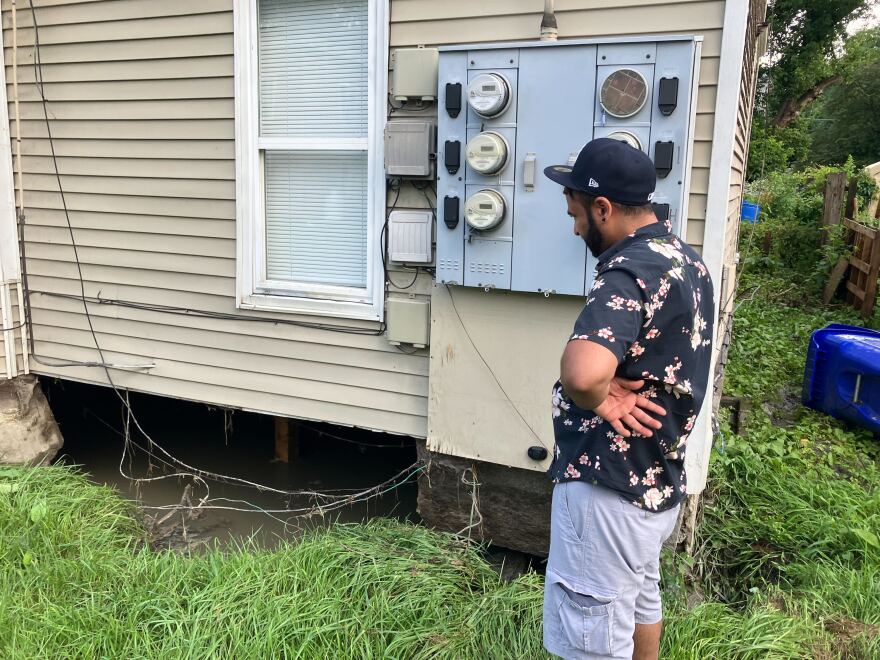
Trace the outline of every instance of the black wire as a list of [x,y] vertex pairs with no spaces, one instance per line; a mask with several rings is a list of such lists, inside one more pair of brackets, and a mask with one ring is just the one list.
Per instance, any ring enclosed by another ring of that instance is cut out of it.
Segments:
[[[80,363],[89,366],[99,366],[103,368],[109,385],[131,417],[140,431],[146,435],[138,422],[130,405],[112,378],[109,365],[106,360],[95,331],[88,303],[90,299],[85,293],[83,273],[69,211],[61,180],[47,108],[47,100],[43,92],[41,66],[39,51],[39,28],[32,0],[28,0],[33,20],[36,73],[53,165],[76,263],[80,288],[80,296],[42,292],[45,295],[50,295],[81,300],[89,330],[101,361],[94,363]],[[216,481],[233,483],[241,480],[187,467],[185,463],[169,455],[170,459],[178,466],[185,468],[191,476],[203,476]],[[122,306],[136,306],[164,311],[192,314],[197,312],[184,308],[175,308],[161,309],[162,306],[145,306],[138,303],[127,303]],[[287,323],[304,326],[304,322],[294,322],[289,320],[259,319],[264,322]],[[321,328],[340,332],[353,331],[333,326]],[[36,362],[50,366],[54,365],[44,362],[31,350],[33,358]],[[111,301],[96,299],[103,304],[122,304],[122,301]],[[257,318],[229,315],[239,319],[258,320]],[[369,331],[370,334],[378,334],[385,331],[383,322],[380,331]],[[354,328],[356,334],[365,334],[362,328]],[[207,312],[201,312],[206,315],[215,315]],[[152,445],[152,439],[147,435],[148,440]],[[322,324],[308,324],[316,327]],[[255,483],[253,487],[261,488]]]
[[[47,101],[44,91],[40,51],[39,30],[33,0],[29,0],[34,30],[35,64],[35,79],[42,103],[45,124],[58,187],[74,253],[79,279],[81,296],[73,296],[43,292],[33,292],[56,297],[78,299],[83,302],[89,326],[101,357],[101,362],[105,363],[103,355],[96,339],[87,305],[87,301],[103,304],[109,304],[151,311],[188,316],[288,325],[331,332],[369,336],[381,336],[385,333],[386,325],[383,320],[376,329],[372,329],[302,321],[291,319],[276,319],[253,317],[240,314],[219,313],[188,308],[137,303],[131,301],[90,298],[85,295],[83,274],[59,170],[47,107]],[[74,366],[78,364],[88,366],[98,366],[94,362],[51,364],[41,361],[34,350],[33,324],[31,314],[30,295],[31,291],[27,283],[26,269],[23,267],[23,285],[26,302],[26,323],[29,328],[28,338],[30,350],[36,362],[49,366]],[[21,213],[21,228],[22,261],[25,261],[23,233],[24,213],[22,208]]]
[[[404,270],[414,271],[413,279],[407,284],[403,286],[397,285],[393,280],[387,267],[386,261],[388,245],[388,233],[387,231],[391,213],[395,210],[400,197],[401,183],[397,180],[397,187],[392,183],[391,188],[396,192],[394,200],[386,216],[380,236],[380,242],[383,242],[382,262],[385,273],[386,280],[399,291],[405,291],[412,288],[416,284],[419,274],[426,273],[432,276],[434,272],[432,269],[419,266],[408,266],[405,262],[402,266]],[[415,189],[421,191],[431,209],[433,218],[436,223],[436,211],[435,207],[427,193],[429,189],[433,191],[430,181],[425,182],[425,185],[419,186],[415,180],[410,183]]]
[[[383,334],[385,329],[356,328],[345,326],[339,326],[286,319],[258,317],[196,309],[155,304],[150,304],[124,300],[88,296],[84,299],[90,303],[116,306],[176,315],[271,324],[276,325],[289,325],[349,334],[358,334],[368,336],[377,336]],[[33,290],[32,293],[65,299],[82,300],[82,296],[45,291]]]
[[424,107],[408,108],[403,105],[399,106],[395,106],[392,101],[391,94],[389,93],[387,98],[388,102],[388,106],[392,114],[396,112],[400,112],[419,113],[423,112],[428,108]]
[[0,332],[7,332],[16,330],[26,326],[27,322],[26,321],[7,327],[0,327]]
[[381,255],[385,280],[393,286],[399,291],[404,291],[413,287],[418,279],[419,271],[417,270],[411,282],[405,286],[399,286],[393,280],[387,265],[388,239],[388,227],[391,213],[395,210],[400,197],[402,184],[398,179],[396,183],[391,183],[390,186],[395,193],[395,197],[385,217],[380,236]]
[[492,368],[477,346],[470,334],[456,306],[453,293],[449,284],[445,285],[449,297],[452,308],[467,339],[500,390],[519,418],[541,446],[549,452],[549,448],[544,444],[539,435],[524,417],[503,386]]

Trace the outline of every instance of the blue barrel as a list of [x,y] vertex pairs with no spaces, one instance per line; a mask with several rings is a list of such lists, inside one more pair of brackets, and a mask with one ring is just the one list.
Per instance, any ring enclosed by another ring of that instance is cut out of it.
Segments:
[[760,214],[761,208],[759,205],[748,202],[743,202],[741,212],[741,220],[751,223],[757,223]]
[[802,396],[803,405],[841,419],[849,421],[880,434],[880,333],[869,329],[839,324],[832,324],[814,332],[811,338],[805,368]]

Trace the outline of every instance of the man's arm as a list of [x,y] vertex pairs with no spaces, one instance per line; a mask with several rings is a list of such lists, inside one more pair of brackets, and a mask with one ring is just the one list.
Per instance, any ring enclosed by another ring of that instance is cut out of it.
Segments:
[[583,410],[593,410],[605,400],[609,392],[610,385],[618,366],[618,358],[611,350],[595,342],[574,340],[568,343],[563,354],[561,364],[561,383],[566,394]]
[[643,380],[633,381],[614,376],[618,364],[616,355],[602,345],[589,341],[570,341],[563,353],[561,368],[561,383],[566,394],[582,409],[592,410],[608,422],[622,437],[631,437],[631,431],[647,437],[653,436],[651,429],[661,429],[661,422],[647,413],[662,416],[666,414],[665,409],[636,393],[644,384]]

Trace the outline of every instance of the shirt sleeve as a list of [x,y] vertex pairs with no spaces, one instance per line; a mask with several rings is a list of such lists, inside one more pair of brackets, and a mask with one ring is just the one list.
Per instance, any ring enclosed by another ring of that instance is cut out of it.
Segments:
[[598,276],[594,282],[585,306],[577,320],[570,340],[581,339],[595,342],[611,350],[621,363],[626,353],[638,336],[645,318],[644,296],[634,277],[625,270],[611,269]]

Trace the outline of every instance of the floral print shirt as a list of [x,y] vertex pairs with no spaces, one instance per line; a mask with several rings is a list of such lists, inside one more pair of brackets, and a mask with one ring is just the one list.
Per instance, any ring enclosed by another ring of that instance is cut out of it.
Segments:
[[580,409],[565,393],[560,381],[553,387],[552,412],[555,437],[555,455],[548,472],[554,481],[583,480],[612,489],[637,506],[654,512],[669,509],[681,501],[686,491],[684,456],[688,438],[704,399],[709,373],[714,313],[712,284],[706,267],[695,252],[660,222],[644,226],[599,256],[596,278],[570,340],[593,340],[612,351],[620,362],[615,375],[646,382],[641,392],[668,411],[651,438],[634,434],[626,439],[616,433],[606,421],[592,411]]

